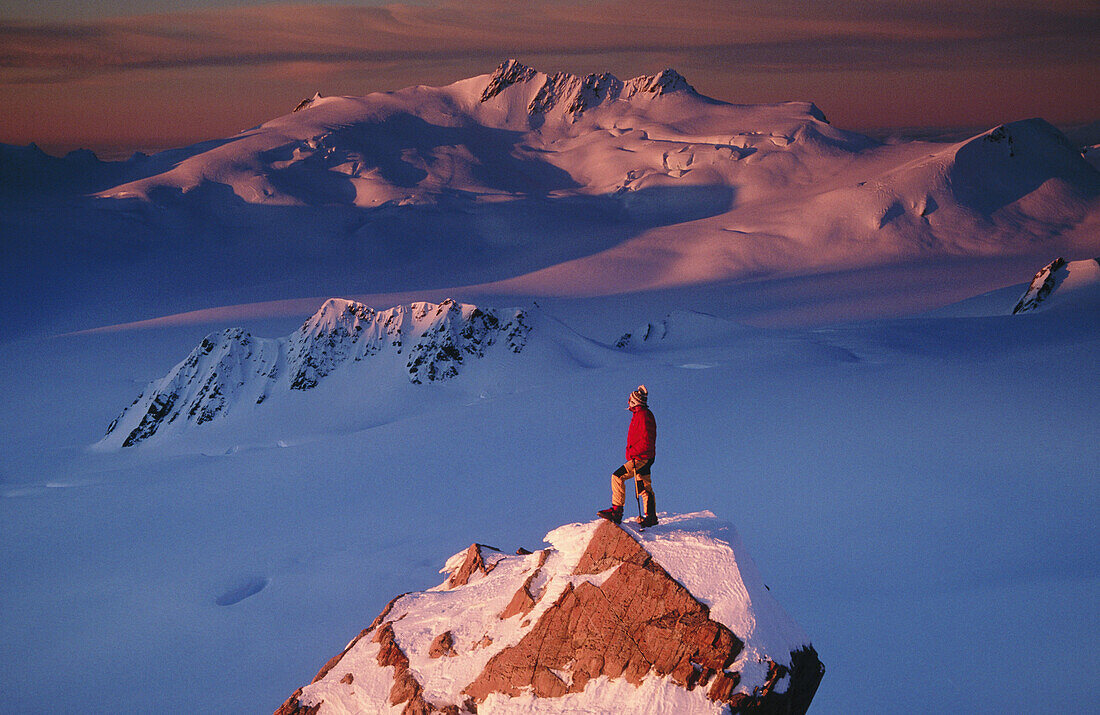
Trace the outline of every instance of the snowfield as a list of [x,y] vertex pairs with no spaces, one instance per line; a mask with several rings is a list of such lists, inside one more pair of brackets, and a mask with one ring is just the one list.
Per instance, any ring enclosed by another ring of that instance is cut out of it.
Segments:
[[[716,608],[716,615],[757,633],[767,650],[810,639],[828,669],[811,709],[816,713],[1088,711],[1097,691],[1100,582],[1100,382],[1100,173],[1043,120],[1014,121],[958,143],[879,143],[835,127],[809,102],[743,107],[701,97],[672,73],[623,82],[549,75],[506,63],[498,71],[441,88],[420,87],[364,97],[319,97],[300,110],[226,139],[118,163],[0,146],[0,310],[0,696],[13,712],[186,712],[271,712],[399,594],[434,587],[449,556],[475,542],[533,549],[556,526],[588,521],[609,502],[609,473],[622,462],[629,390],[646,383],[660,432],[652,478],[659,510],[670,516],[708,511],[733,525],[758,568],[742,570],[743,584],[712,572],[702,547],[647,533],[648,549],[697,549],[692,562],[663,561],[676,578],[725,604],[739,588],[773,597],[799,628],[772,613]],[[674,696],[656,679],[640,690],[614,680],[590,683],[639,713]],[[463,356],[435,367],[446,379],[411,380],[412,346],[426,340],[424,355]],[[154,395],[177,397],[152,435],[122,447],[156,403]],[[1028,283],[1045,265],[1052,285],[1034,310],[1011,311],[1043,286]],[[521,350],[503,327],[525,314]],[[545,712],[533,697],[508,712]]]

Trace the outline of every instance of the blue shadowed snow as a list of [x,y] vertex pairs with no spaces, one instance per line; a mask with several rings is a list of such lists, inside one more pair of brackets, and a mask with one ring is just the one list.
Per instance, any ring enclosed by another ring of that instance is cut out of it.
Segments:
[[[462,396],[461,381],[442,388],[446,396],[409,405],[407,414],[369,429],[252,445],[207,456],[150,445],[106,455],[85,452],[123,405],[196,346],[205,331],[179,328],[9,343],[0,361],[3,471],[0,481],[1,598],[7,615],[0,623],[3,694],[12,709],[40,708],[41,674],[61,658],[73,666],[51,691],[50,710],[77,713],[92,699],[118,709],[184,710],[200,686],[227,712],[271,711],[371,620],[392,595],[437,584],[443,560],[472,542],[535,549],[547,530],[589,517],[609,501],[609,475],[621,459],[627,421],[625,395],[640,382],[647,384],[660,430],[654,484],[661,512],[710,511],[734,523],[776,598],[809,635],[828,669],[814,703],[821,712],[1012,710],[1040,684],[1058,682],[1050,707],[1071,710],[1091,701],[1100,664],[1085,646],[1100,626],[1088,605],[1100,596],[1095,466],[1100,460],[1095,359],[1100,340],[1095,311],[1051,311],[1025,317],[927,318],[804,330],[738,329],[697,347],[681,342],[631,352],[620,362],[520,385],[512,392]],[[606,323],[608,341],[637,326]],[[1028,678],[1020,678],[1021,647],[1045,655],[1026,658]],[[1067,661],[1080,676],[1064,679]]]

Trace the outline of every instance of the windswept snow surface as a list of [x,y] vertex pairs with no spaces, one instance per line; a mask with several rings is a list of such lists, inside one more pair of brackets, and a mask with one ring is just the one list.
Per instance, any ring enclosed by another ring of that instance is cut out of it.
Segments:
[[[1011,711],[1043,689],[1041,711],[1079,711],[1092,704],[1100,663],[1088,645],[1100,630],[1092,604],[1100,595],[1095,465],[1099,463],[1096,366],[1100,333],[1095,310],[1052,310],[1008,316],[1022,285],[993,317],[915,319],[792,330],[738,327],[717,317],[653,314],[649,323],[669,322],[669,341],[617,350],[622,359],[547,376],[533,365],[529,386],[499,394],[438,401],[430,393],[448,384],[422,384],[403,396],[411,411],[372,426],[316,432],[308,440],[278,438],[197,455],[154,443],[107,453],[89,453],[108,420],[149,381],[161,376],[202,340],[206,327],[177,327],[7,343],[0,359],[4,407],[0,414],[0,524],[2,693],[9,708],[23,712],[84,712],[91,701],[111,710],[182,711],[192,707],[197,690],[223,712],[271,711],[397,594],[437,584],[444,559],[476,540],[508,550],[537,547],[547,528],[590,517],[609,500],[609,475],[621,458],[627,423],[626,396],[641,381],[647,385],[661,431],[654,480],[659,510],[676,514],[707,509],[736,524],[761,573],[742,582],[757,597],[762,584],[810,634],[828,670],[813,703],[822,712]],[[609,344],[637,326],[581,312],[558,317],[588,325]],[[724,614],[778,637],[790,631],[766,612]],[[688,586],[707,578],[706,560],[663,564]],[[1020,678],[1019,648],[1039,633],[1049,657],[1028,660],[1028,678]],[[288,335],[295,324],[242,325],[260,335]],[[655,554],[677,531],[645,534]],[[709,341],[698,330],[710,321],[716,326]],[[1064,678],[1067,657],[1080,677]],[[69,663],[64,677],[53,677],[58,662]]]

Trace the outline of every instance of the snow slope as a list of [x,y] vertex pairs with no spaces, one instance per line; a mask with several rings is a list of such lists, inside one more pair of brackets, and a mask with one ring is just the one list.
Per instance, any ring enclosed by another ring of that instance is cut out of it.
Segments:
[[[545,74],[510,60],[490,73],[442,87],[416,87],[358,97],[313,97],[304,107],[228,138],[118,163],[51,159],[16,147],[11,191],[0,192],[0,227],[13,250],[3,269],[0,310],[24,312],[35,320],[4,326],[17,336],[33,329],[76,330],[228,305],[341,295],[353,296],[435,291],[472,303],[477,291],[513,304],[535,296],[577,297],[903,266],[913,269],[982,256],[979,290],[994,288],[1022,264],[1046,262],[1052,254],[1088,258],[1098,254],[1100,175],[1052,126],[1038,119],[1008,123],[953,145],[913,142],[885,145],[830,125],[819,108],[808,102],[740,106],[702,97],[675,71],[623,81],[609,75]],[[53,209],[38,204],[43,183],[53,187]],[[890,312],[890,294],[875,297]]]
[[[1095,468],[1098,459],[1095,364],[1100,335],[1096,311],[1064,307],[1008,316],[1023,287],[1004,299],[995,316],[960,318],[931,317],[786,330],[723,326],[719,318],[669,316],[667,339],[619,350],[621,359],[529,381],[530,389],[433,401],[423,389],[446,390],[464,378],[416,386],[403,377],[409,414],[380,422],[318,424],[310,440],[236,442],[240,449],[183,450],[168,441],[105,452],[88,452],[116,411],[201,342],[207,326],[173,326],[8,343],[0,354],[0,544],[0,604],[0,689],[9,708],[22,712],[86,712],[91,701],[108,710],[174,712],[193,710],[197,689],[222,712],[272,712],[398,593],[437,585],[441,558],[477,540],[503,547],[532,546],[557,525],[591,518],[609,499],[608,474],[619,464],[628,420],[624,397],[641,381],[649,387],[660,430],[654,484],[660,508],[674,514],[708,510],[735,522],[770,591],[809,633],[829,668],[813,703],[820,712],[1012,711],[1046,682],[1039,711],[1077,712],[1091,705],[1100,664],[1087,646],[1100,627],[1088,604],[1098,598]],[[584,301],[558,316],[608,344],[639,325]],[[1020,678],[1019,647],[1039,631],[1048,657],[1028,658],[1028,678]],[[288,335],[300,325],[285,319],[241,324],[255,335]],[[706,579],[683,562],[678,580]],[[58,662],[71,664],[64,678],[54,676]],[[1080,675],[1065,679],[1067,657]],[[645,322],[662,324],[663,309]],[[524,369],[538,376],[541,360]]]

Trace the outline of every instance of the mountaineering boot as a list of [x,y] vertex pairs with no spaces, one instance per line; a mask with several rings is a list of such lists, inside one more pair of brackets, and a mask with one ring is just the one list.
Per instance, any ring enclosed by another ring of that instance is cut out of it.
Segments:
[[644,529],[658,524],[658,519],[656,515],[655,502],[655,497],[651,490],[646,492],[646,514],[644,518],[639,517],[638,522],[639,526]]
[[598,516],[611,521],[616,524],[620,524],[622,519],[623,507],[621,506],[613,506],[611,507],[597,512]]

